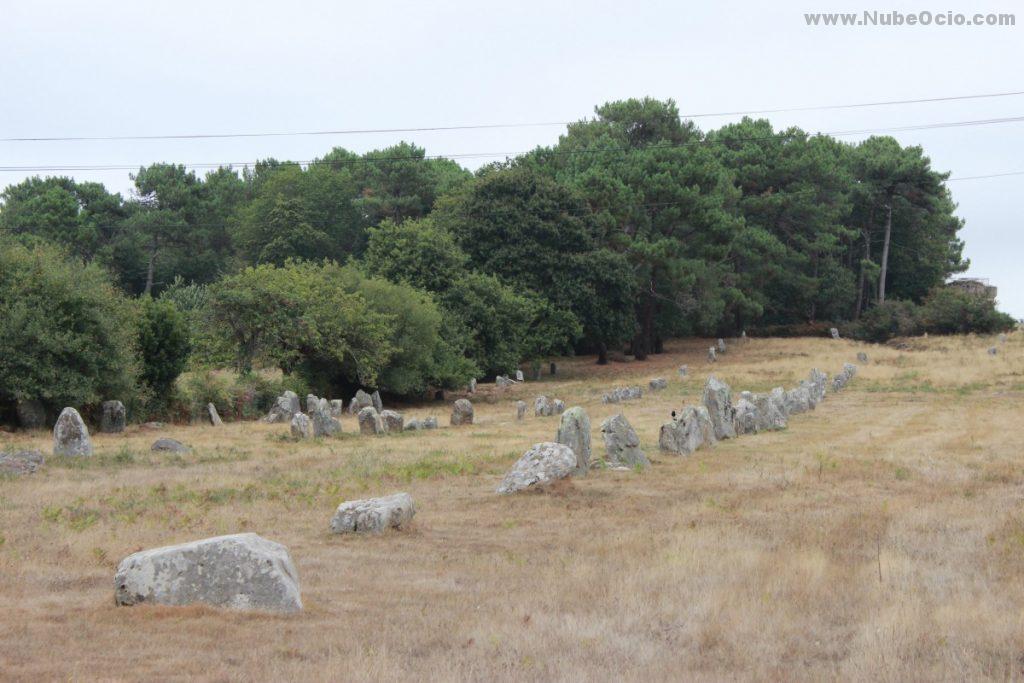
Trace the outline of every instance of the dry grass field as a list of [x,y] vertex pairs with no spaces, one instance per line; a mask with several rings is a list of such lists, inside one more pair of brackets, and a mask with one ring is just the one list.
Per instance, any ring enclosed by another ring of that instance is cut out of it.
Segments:
[[[52,458],[37,475],[0,481],[0,678],[7,680],[538,680],[961,680],[1024,679],[1024,337],[1016,332],[993,358],[985,353],[997,340],[977,337],[917,339],[904,350],[828,340],[753,340],[736,345],[713,367],[706,362],[707,340],[680,341],[649,361],[596,366],[591,357],[563,361],[558,376],[493,395],[493,384],[481,387],[474,427],[448,428],[448,403],[403,407],[407,416],[439,415],[443,429],[377,438],[358,436],[354,418],[345,414],[343,439],[302,443],[286,440],[287,426],[250,423],[94,435],[95,458],[64,463]],[[233,613],[204,608],[114,607],[113,576],[118,560],[135,550],[248,530],[288,545],[299,571],[305,612],[291,617]],[[871,357],[845,392],[830,396],[817,410],[791,419],[788,431],[743,437],[684,458],[658,453],[657,430],[672,410],[697,400],[710,370],[737,390],[792,386],[816,365],[832,375],[862,349]],[[513,401],[543,393],[586,408],[594,424],[595,455],[603,454],[598,424],[619,410],[633,423],[654,466],[645,472],[597,471],[544,492],[499,497],[493,492],[503,473],[529,445],[554,438],[558,418],[515,419]],[[419,510],[412,529],[373,537],[332,537],[327,524],[339,501],[401,491],[413,494]],[[669,378],[669,390],[613,407],[600,404],[601,392],[657,376]],[[195,449],[184,457],[152,454],[148,445],[161,434],[180,439]],[[0,434],[0,448],[31,446],[50,452],[49,434]],[[674,368],[689,363],[691,377],[680,381]]]

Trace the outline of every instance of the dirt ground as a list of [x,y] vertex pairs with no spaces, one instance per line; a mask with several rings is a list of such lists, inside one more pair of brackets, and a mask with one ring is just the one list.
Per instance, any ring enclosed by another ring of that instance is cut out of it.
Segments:
[[[438,415],[442,429],[379,437],[359,436],[354,417],[345,414],[343,438],[301,444],[287,439],[288,426],[245,423],[94,435],[94,458],[64,461],[52,457],[36,475],[0,480],[0,678],[7,680],[539,680],[963,680],[1024,678],[1024,335],[1015,332],[1006,343],[982,337],[916,339],[903,350],[824,339],[735,341],[713,367],[706,360],[707,339],[678,342],[648,361],[596,366],[589,357],[561,360],[558,375],[500,392],[481,384],[473,427],[447,427],[450,402],[408,407],[405,418]],[[288,545],[299,573],[305,610],[297,616],[234,613],[207,608],[115,607],[112,580],[119,559],[137,550],[246,530]],[[741,437],[682,458],[657,451],[657,432],[672,410],[697,401],[710,371],[739,391],[791,387],[815,366],[834,374],[860,350],[870,355],[847,390],[791,421],[787,431]],[[598,425],[618,411],[632,422],[653,465],[645,472],[599,470],[543,492],[500,497],[493,492],[505,470],[534,442],[554,439],[558,418],[533,418],[532,399],[542,393],[586,408],[592,420],[595,456],[604,455]],[[367,538],[329,535],[328,520],[341,500],[410,491],[419,509],[411,529]],[[669,379],[669,389],[614,406],[600,404],[601,394],[617,385],[642,384],[659,375]],[[49,433],[0,434],[0,448],[51,448]],[[159,436],[175,437],[194,448],[185,456],[152,454],[148,447]],[[515,421],[517,398],[532,404],[528,419]],[[685,380],[675,370],[683,362],[691,369]]]

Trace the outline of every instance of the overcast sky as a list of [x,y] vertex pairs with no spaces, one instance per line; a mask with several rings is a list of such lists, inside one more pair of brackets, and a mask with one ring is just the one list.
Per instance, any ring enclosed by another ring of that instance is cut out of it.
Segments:
[[[0,138],[324,130],[565,121],[588,117],[598,103],[630,97],[674,98],[683,113],[767,109],[964,95],[1024,90],[1024,5],[1006,1],[926,3],[792,2],[505,2],[226,2],[60,2],[0,0]],[[469,131],[243,139],[0,143],[0,166],[241,162],[267,157],[307,160],[339,145],[361,152],[407,139],[427,148],[428,154],[517,153],[556,141],[560,126]],[[962,217],[971,275],[988,278],[998,287],[1001,308],[1024,318],[1024,271],[1018,206],[1024,175],[950,183]],[[894,133],[903,144],[922,144],[938,169],[971,176],[1024,170],[1024,122]],[[1024,115],[1024,96],[846,110],[766,114],[776,126],[798,125],[812,132],[886,127]],[[1016,27],[807,27],[804,12],[866,10],[1017,13]],[[126,193],[130,187],[127,170],[66,173]],[[701,128],[715,127],[739,117],[699,118]],[[0,185],[18,182],[30,173],[1,172]]]

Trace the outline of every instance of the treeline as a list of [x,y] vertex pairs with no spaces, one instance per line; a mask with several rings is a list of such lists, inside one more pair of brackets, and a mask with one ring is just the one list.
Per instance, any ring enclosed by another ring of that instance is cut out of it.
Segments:
[[[170,302],[186,322],[194,361],[209,364],[230,363],[242,372],[268,364],[310,379],[323,394],[364,384],[402,395],[460,385],[471,376],[491,376],[558,353],[627,351],[641,360],[675,336],[736,334],[747,328],[858,320],[888,300],[920,305],[952,274],[967,268],[946,174],[935,171],[920,147],[902,147],[891,137],[873,137],[855,145],[750,118],[706,133],[681,120],[674,102],[643,99],[598,106],[595,118],[571,124],[556,144],[470,173],[451,160],[428,158],[423,149],[406,143],[361,155],[338,148],[307,165],[269,159],[241,172],[221,167],[201,177],[179,165],[155,164],[138,170],[128,199],[99,185],[57,177],[30,179],[3,190],[0,229],[6,249],[56,244],[72,259],[102,269],[122,293]],[[988,327],[1009,324],[992,310]]]

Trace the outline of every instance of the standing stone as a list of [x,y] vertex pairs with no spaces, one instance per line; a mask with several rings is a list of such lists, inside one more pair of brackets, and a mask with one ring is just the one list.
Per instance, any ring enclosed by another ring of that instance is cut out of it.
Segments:
[[78,411],[71,407],[65,407],[57,420],[53,430],[53,455],[58,456],[90,456],[94,453],[88,430]]
[[46,420],[46,412],[43,403],[37,400],[18,400],[16,404],[16,413],[19,425],[24,429],[41,429],[45,426]]
[[282,396],[286,400],[290,411],[290,415],[301,412],[301,407],[299,397],[294,391],[286,390]]
[[1002,343],[1006,343],[1008,339],[1008,337],[1006,333],[1000,333],[998,337],[999,342],[1002,344]]
[[753,434],[757,433],[759,419],[756,406],[752,401],[746,398],[741,398],[735,405],[735,414],[734,423],[736,435]]
[[555,376],[557,371],[557,367],[555,362],[551,362],[550,365],[550,374],[551,376]]
[[551,406],[553,415],[562,415],[565,411],[565,404],[563,400],[555,398],[552,402]]
[[707,409],[712,422],[715,438],[719,440],[736,437],[736,432],[734,423],[735,413],[731,400],[731,390],[727,384],[719,380],[712,375],[708,379],[703,390],[703,404]]
[[371,407],[374,405],[372,397],[363,390],[359,389],[354,396],[349,406],[349,410],[350,414],[358,414],[364,407]]
[[576,455],[571,448],[562,444],[550,442],[536,444],[526,451],[507,474],[497,489],[498,494],[509,494],[535,486],[543,486],[569,475],[575,470],[577,462]]
[[812,409],[810,393],[806,386],[801,385],[786,392],[785,399],[787,414],[792,415],[802,413]]
[[712,421],[708,410],[702,406],[687,406],[682,410],[681,414],[671,421],[662,426],[659,435],[659,448],[666,451],[682,455],[689,455],[704,445],[713,445],[716,440]]
[[828,376],[817,368],[813,368],[810,373],[808,382],[811,395],[811,408],[816,407],[817,404],[824,400],[826,394],[828,382]]
[[314,437],[313,425],[311,419],[305,414],[300,412],[293,415],[290,424],[291,434],[293,438],[306,439]]
[[535,398],[534,405],[535,417],[548,416],[552,415],[552,406],[549,400],[546,396],[539,396]]
[[403,424],[403,431],[418,431],[424,429],[423,422],[418,419],[413,418]]
[[508,377],[504,375],[498,375],[495,380],[495,383],[498,388],[506,388],[515,384],[515,382]]
[[516,405],[516,420],[523,420],[527,409],[527,404],[523,400],[518,400],[515,405]]
[[185,453],[189,452],[190,448],[186,445],[174,439],[166,438],[160,438],[151,445],[151,451],[156,452]]
[[717,361],[717,355],[716,351],[714,347],[708,347],[708,358],[709,362],[713,363]]
[[838,329],[834,327],[830,328],[830,334],[832,339],[835,340],[839,340],[840,338],[840,334]]
[[338,508],[330,523],[330,531],[335,534],[348,533],[381,533],[390,528],[399,529],[407,525],[415,514],[415,507],[412,497],[407,493],[399,493],[388,496],[369,499],[343,502]]
[[741,333],[741,341],[745,343],[747,340],[747,334],[745,330],[744,329]]
[[126,423],[126,412],[124,404],[120,401],[116,400],[102,402],[102,410],[100,431],[103,433],[120,433],[124,431]]
[[472,403],[466,399],[457,399],[453,405],[450,421],[451,426],[470,425],[474,423],[474,409]]
[[44,463],[44,458],[42,453],[37,450],[21,450],[23,451],[5,452],[0,452],[0,475],[22,475],[31,474],[37,471]]
[[524,382],[525,380],[524,374],[521,370],[517,370],[515,374],[516,374],[516,381],[519,382]]
[[589,469],[591,457],[591,425],[589,417],[585,410],[578,405],[565,411],[562,415],[556,438],[556,442],[570,447],[576,455],[576,467],[574,474],[578,476],[585,475]]
[[688,376],[688,365],[681,365],[678,369],[678,375],[680,378],[684,378]]
[[858,352],[857,356],[858,362],[864,363],[868,362],[868,355],[864,352]]
[[208,416],[212,426],[218,427],[224,425],[215,406],[212,402],[207,404],[207,410]]
[[365,435],[378,435],[384,433],[383,421],[378,412],[373,406],[366,406],[360,410],[357,416],[360,432]]
[[385,432],[391,433],[392,432],[397,433],[403,431],[404,425],[404,417],[398,412],[391,410],[385,410],[380,413],[380,415]]
[[340,421],[332,416],[331,410],[324,400],[320,400],[316,406],[315,410],[310,416],[312,427],[312,432],[314,437],[328,437],[333,436],[342,432],[342,426]]
[[476,378],[471,378],[468,385],[468,393],[473,394],[476,392],[477,382]]
[[786,428],[788,423],[784,411],[784,402],[781,397],[776,397],[774,393],[760,394],[754,396],[753,402],[757,410],[756,415],[756,431],[778,431]]
[[296,612],[302,609],[297,572],[286,547],[251,533],[207,538],[190,543],[141,551],[127,557],[119,564],[115,578],[115,600],[117,605],[126,606],[147,603],[179,606],[197,603],[238,610],[264,610],[280,612]]
[[344,402],[340,399],[329,400],[329,408],[328,410],[331,417],[337,418],[341,417],[344,411],[343,408]]
[[717,352],[721,354],[725,354],[727,350],[725,341],[720,337],[717,341]]
[[658,391],[666,389],[668,385],[666,378],[656,378],[649,381],[649,386],[652,391]]
[[992,356],[996,356],[998,354],[998,350],[997,347],[993,346],[988,349],[988,354]]
[[428,430],[437,429],[438,427],[438,418],[434,416],[430,416],[423,420],[423,428]]
[[306,413],[311,416],[318,408],[320,399],[316,395],[309,393],[306,397]]
[[375,390],[371,397],[373,405],[379,414],[383,411],[382,399],[379,391]]
[[606,452],[606,461],[610,466],[645,467],[650,465],[648,458],[640,448],[640,442],[637,434],[623,414],[616,414],[603,421],[601,425],[601,430]]

